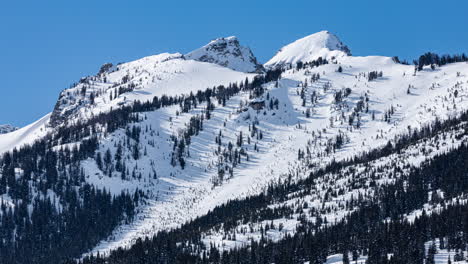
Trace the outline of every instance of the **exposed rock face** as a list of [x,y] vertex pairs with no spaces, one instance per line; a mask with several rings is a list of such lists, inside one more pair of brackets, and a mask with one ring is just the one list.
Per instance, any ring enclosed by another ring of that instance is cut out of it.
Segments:
[[208,44],[185,55],[186,58],[204,62],[214,63],[237,71],[246,72],[260,72],[263,70],[263,66],[257,62],[256,58],[248,47],[241,46],[237,38],[233,36],[225,38],[219,38],[212,41]]
[[4,124],[6,125],[0,125],[0,134],[4,134],[12,132],[18,129],[17,127],[14,127],[8,124]]

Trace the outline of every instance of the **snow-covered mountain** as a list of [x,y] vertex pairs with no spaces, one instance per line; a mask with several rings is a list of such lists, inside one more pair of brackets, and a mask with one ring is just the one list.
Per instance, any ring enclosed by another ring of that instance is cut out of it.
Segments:
[[[410,185],[415,183],[407,177],[418,174],[412,169],[423,168],[444,154],[460,150],[468,140],[465,127],[468,107],[468,65],[465,57],[445,58],[450,63],[425,63],[418,71],[411,65],[396,63],[392,58],[380,56],[355,57],[335,35],[323,30],[284,47],[262,67],[248,48],[242,47],[235,37],[217,39],[186,55],[164,53],[117,65],[104,64],[96,75],[85,77],[61,93],[52,113],[30,125],[8,134],[0,135],[0,153],[23,148],[2,164],[2,175],[8,174],[7,188],[0,187],[0,194],[5,208],[14,208],[23,201],[43,200],[55,203],[47,209],[63,215],[81,199],[85,207],[66,215],[71,224],[76,211],[83,213],[78,222],[88,221],[90,228],[105,229],[98,223],[107,223],[105,231],[84,235],[88,240],[72,252],[55,250],[51,245],[44,254],[76,257],[82,254],[107,253],[120,247],[130,247],[141,238],[181,227],[193,229],[174,236],[182,239],[173,246],[182,251],[199,250],[194,255],[210,254],[210,250],[241,250],[262,239],[267,243],[279,242],[313,225],[316,233],[325,225],[331,227],[369,205],[383,201],[381,193],[392,193],[393,184]],[[449,183],[451,193],[444,195],[446,185],[429,192],[442,194],[433,200],[398,207],[399,218],[414,220],[424,209],[435,213],[445,204],[453,204],[452,199],[466,200],[465,191]],[[98,201],[126,201],[124,210],[120,203],[96,208],[89,186],[105,193]],[[66,239],[67,228],[57,222],[57,237]],[[115,222],[96,212],[115,213]],[[198,217],[207,224],[201,227],[190,221]],[[361,260],[367,258],[367,251],[359,249],[358,255]],[[231,206],[237,211],[232,217]],[[196,233],[196,238],[184,237]]]
[[[68,89],[62,91],[52,113],[50,123],[53,127],[72,120],[70,117],[77,117],[86,118],[99,113],[104,112],[132,103],[136,100],[142,101],[152,100],[154,96],[169,96],[186,95],[218,85],[224,85],[245,80],[248,76],[252,78],[253,74],[235,71],[227,67],[222,67],[217,64],[188,59],[178,53],[174,54],[165,53],[151,56],[134,61],[117,65],[104,64],[97,75],[85,77]],[[237,58],[231,56],[230,64],[237,65]]]
[[185,55],[186,58],[204,62],[214,63],[237,71],[246,72],[261,72],[263,68],[261,64],[258,63],[256,58],[248,47],[241,46],[236,36],[231,36],[224,38],[217,38],[206,45]]
[[323,31],[307,36],[285,46],[279,50],[275,56],[265,63],[265,67],[271,67],[285,65],[295,65],[298,61],[307,62],[316,60],[320,57],[323,59],[328,59],[342,57],[351,55],[349,48],[340,41],[337,36],[327,31]]
[[4,134],[12,132],[18,129],[17,127],[12,126],[8,124],[4,124],[6,125],[0,125],[0,134]]

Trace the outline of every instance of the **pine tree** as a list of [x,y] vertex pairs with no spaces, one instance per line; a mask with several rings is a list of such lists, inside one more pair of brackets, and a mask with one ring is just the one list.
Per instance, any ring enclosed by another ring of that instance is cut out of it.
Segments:
[[343,253],[343,264],[349,264],[350,262],[349,258],[349,254],[348,250],[345,250]]
[[99,169],[102,170],[103,168],[102,160],[101,155],[101,153],[99,152],[97,152],[95,160],[96,160],[96,163]]

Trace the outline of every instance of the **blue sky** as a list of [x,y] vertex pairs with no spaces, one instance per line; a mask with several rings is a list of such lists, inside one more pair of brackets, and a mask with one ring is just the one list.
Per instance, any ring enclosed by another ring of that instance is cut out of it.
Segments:
[[83,76],[94,74],[104,62],[123,62],[162,52],[187,52],[205,44],[213,38],[232,35],[238,36],[242,44],[249,46],[260,61],[265,62],[282,46],[307,35],[323,30],[330,30],[349,46],[354,55],[384,55],[412,59],[427,51],[442,53],[468,53],[468,0],[362,1],[243,1],[213,1],[209,0],[193,1],[86,1],[18,1],[2,1],[0,12],[0,124],[7,123],[22,126],[34,121],[51,111],[60,91]]

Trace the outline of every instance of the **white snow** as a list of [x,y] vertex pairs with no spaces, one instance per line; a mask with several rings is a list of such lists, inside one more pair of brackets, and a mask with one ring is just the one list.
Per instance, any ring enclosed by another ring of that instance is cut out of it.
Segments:
[[36,140],[46,135],[48,130],[46,126],[51,114],[48,114],[43,117],[37,121],[29,125],[9,133],[5,134],[0,134],[0,154],[6,151],[9,151],[16,147],[19,147],[26,144],[31,144]]
[[[158,231],[176,227],[195,217],[203,215],[213,208],[230,200],[259,193],[272,181],[287,178],[290,173],[294,179],[305,178],[315,168],[326,165],[333,159],[340,160],[385,144],[396,136],[438,119],[446,119],[468,108],[468,64],[456,63],[431,70],[426,69],[414,75],[414,66],[395,64],[391,58],[378,56],[352,57],[337,37],[323,30],[286,46],[265,65],[268,67],[310,61],[320,57],[330,59],[330,64],[300,70],[288,69],[279,82],[265,85],[269,98],[279,101],[278,108],[270,109],[266,93],[261,99],[253,99],[243,92],[227,101],[225,107],[217,103],[211,119],[204,121],[204,130],[191,139],[190,152],[185,170],[169,165],[173,143],[169,137],[179,134],[191,117],[201,113],[206,105],[202,104],[188,113],[177,115],[178,106],[167,107],[154,112],[142,113],[143,121],[134,125],[142,127],[140,150],[147,153],[135,161],[127,148],[123,155],[129,169],[142,177],[122,180],[117,172],[109,176],[98,169],[93,159],[86,160],[83,165],[87,181],[116,194],[125,191],[143,190],[149,198],[140,209],[135,222],[118,227],[112,236],[101,242],[91,253],[105,253],[118,247],[131,245],[137,238],[154,234]],[[69,121],[74,122],[133,102],[151,100],[154,96],[187,94],[215,86],[244,81],[247,76],[251,81],[254,64],[249,59],[251,52],[240,47],[241,56],[232,56],[236,52],[235,38],[216,39],[207,45],[186,55],[165,53],[114,66],[110,71],[62,92],[64,102],[58,109],[61,113],[72,111]],[[322,215],[332,223],[341,219],[350,211],[343,210],[343,204],[352,197],[361,194],[372,195],[373,189],[368,186],[362,173],[364,185],[327,200],[323,199],[328,187],[336,189],[349,187],[355,173],[340,179],[331,174],[317,181],[316,192],[299,200],[292,199],[287,202],[301,204],[306,200],[311,207],[331,209],[329,213]],[[217,176],[217,166],[222,158],[214,139],[222,131],[222,148],[230,141],[235,143],[240,131],[245,135],[243,147],[248,154],[234,170],[233,177],[213,189],[212,179]],[[52,129],[46,127],[50,114],[35,123],[11,133],[0,136],[0,153],[21,145],[31,143]],[[450,136],[439,144],[427,142],[406,150],[398,164],[410,164],[416,166],[436,154],[458,146],[463,139],[452,141]],[[114,155],[117,143],[125,140],[125,129],[119,129],[110,135],[99,135],[101,153],[109,149]],[[360,100],[364,100],[367,94],[369,110],[360,112],[361,128],[349,127],[348,118]],[[259,233],[254,232],[230,242],[213,232],[204,238],[206,242],[215,241],[229,247],[238,246]],[[328,142],[341,133],[347,140],[342,148],[327,154],[325,150]],[[252,121],[258,121],[257,128],[263,132],[263,140],[252,136],[250,145],[246,141]],[[275,225],[284,224],[284,232],[294,232],[296,219],[274,219]],[[110,99],[115,89],[134,83],[135,89]],[[335,93],[350,87],[351,93],[339,103],[335,103]],[[265,109],[257,111],[247,106],[250,101],[265,100]],[[369,82],[366,75],[372,71],[383,71],[383,77]],[[309,150],[307,161],[298,161],[298,149]],[[398,157],[390,156],[375,162],[375,166],[385,165]],[[383,115],[393,107],[395,112],[386,123]],[[400,174],[391,178],[382,176],[378,183],[387,184]],[[225,53],[209,49],[226,43]],[[282,234],[271,230],[271,239],[280,239]],[[98,94],[92,106],[89,101],[90,92]],[[304,106],[300,94],[303,86],[306,99]],[[311,76],[320,73],[320,80],[313,82]],[[205,55],[210,58],[207,63],[199,61]],[[330,263],[339,263],[337,258],[331,256]],[[318,102],[309,100],[314,92]],[[336,71],[340,65],[343,69],[342,74]],[[125,75],[129,80],[122,84]],[[248,223],[257,226],[263,223]],[[312,114],[306,118],[307,110]],[[254,150],[255,143],[259,151]]]
[[[142,218],[131,225],[122,227],[107,241],[103,241],[94,251],[106,252],[117,247],[130,245],[139,237],[153,234],[159,230],[176,227],[188,220],[204,214],[215,207],[232,199],[243,197],[260,192],[273,180],[286,177],[289,172],[299,178],[309,175],[297,159],[298,149],[309,146],[313,163],[317,166],[323,166],[334,158],[339,160],[385,144],[397,135],[408,131],[408,127],[417,128],[437,118],[443,119],[456,114],[460,109],[466,109],[468,90],[466,76],[456,78],[456,72],[468,69],[465,63],[452,64],[433,71],[425,70],[413,76],[413,67],[394,63],[389,57],[350,57],[342,58],[343,73],[336,72],[337,64],[330,64],[311,69],[297,71],[293,69],[286,72],[276,88],[273,83],[267,86],[270,97],[279,99],[279,110],[255,111],[249,108],[247,112],[238,113],[240,102],[247,99],[247,93],[228,100],[226,107],[217,106],[212,118],[204,124],[205,130],[192,139],[187,169],[181,171],[167,166],[169,149],[163,161],[158,155],[154,160],[165,174],[172,174],[176,177],[160,177],[160,183],[166,181],[170,187],[159,185],[154,190],[167,189],[164,201],[151,202],[142,212]],[[259,120],[258,128],[263,131],[264,140],[252,140],[259,145],[260,152],[252,151],[252,145],[246,147],[251,161],[245,161],[235,169],[233,178],[213,189],[210,182],[215,175],[218,156],[213,154],[217,147],[214,138],[222,129],[224,145],[230,140],[234,142],[240,130],[248,135],[248,124],[255,119]],[[177,117],[173,114],[177,109],[163,111],[165,118],[156,117],[147,119],[160,124],[167,136],[178,131],[197,110]],[[342,110],[347,116],[366,92],[369,96],[369,112],[361,115],[362,128],[348,131],[347,118],[342,119]],[[349,212],[340,209],[347,199],[360,193],[372,194],[372,189],[357,189],[325,204],[333,210],[326,216],[330,223],[340,220]],[[319,97],[319,103],[311,104],[309,98],[304,108],[298,92],[299,87],[312,72],[321,74],[321,79],[314,83],[308,82],[306,94],[308,99],[313,90]],[[349,142],[340,150],[330,155],[323,155],[324,143],[341,131],[349,138]],[[344,101],[340,111],[334,103],[334,92],[349,86],[353,91]],[[407,161],[416,166],[430,156],[425,153],[409,150]],[[384,77],[369,83],[364,74],[374,70],[383,70]],[[396,110],[389,123],[383,120],[383,114],[393,105]],[[318,193],[316,202],[310,197],[309,205],[320,207],[323,203],[319,200],[325,192]],[[312,118],[306,118],[304,113],[307,108],[312,109]],[[318,189],[326,190],[329,183],[317,184]],[[170,149],[172,145],[159,140],[161,146]],[[350,178],[335,182],[339,185],[350,182]],[[414,85],[411,94],[407,94],[408,84]],[[446,144],[440,151],[449,150],[452,144]],[[455,89],[459,91],[457,99],[452,96]],[[172,123],[166,121],[168,116],[174,116]],[[375,110],[376,119],[372,121],[371,114]],[[382,179],[382,185],[392,180]],[[219,241],[219,237],[213,236],[214,241]],[[329,124],[332,116],[334,124]],[[438,152],[434,149],[432,155]]]
[[[115,66],[112,71],[101,76],[92,78],[85,83],[81,83],[74,87],[64,90],[61,94],[61,105],[57,111],[61,113],[72,112],[73,118],[88,118],[94,115],[114,109],[126,104],[130,104],[137,100],[144,102],[150,100],[155,96],[167,95],[168,96],[185,95],[216,86],[222,85],[226,86],[230,83],[242,82],[247,78],[251,79],[255,74],[239,72],[211,63],[187,60],[179,53],[172,54],[164,53]],[[134,84],[134,89],[110,100],[111,95],[115,96],[117,90],[121,87],[127,87]],[[90,93],[97,94],[94,105],[90,104]],[[84,86],[86,90],[86,95],[80,94]],[[122,82],[124,78],[128,78],[127,82]]]
[[[432,244],[436,245],[437,252],[434,257],[435,263],[438,264],[447,264],[448,262],[449,257],[451,262],[451,263],[458,264],[467,264],[468,262],[468,258],[466,258],[468,255],[468,251],[464,250],[463,254],[466,259],[467,260],[455,261],[455,257],[456,253],[454,250],[449,250],[445,248],[444,249],[440,249],[440,240],[438,239],[433,240],[435,241],[429,241],[425,243],[426,254],[426,256],[428,251]],[[447,240],[447,238],[444,239]]]
[[266,67],[272,67],[278,65],[292,64],[293,65],[300,61],[305,62],[313,61],[321,57],[324,59],[329,59],[333,57],[340,57],[347,56],[349,52],[346,47],[338,38],[338,37],[327,31],[322,31],[317,33],[307,36],[287,45],[279,50],[278,53],[265,64]]

